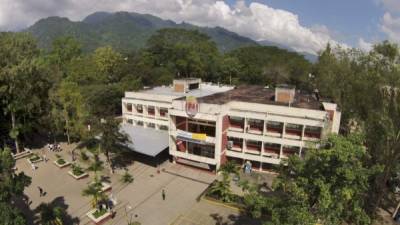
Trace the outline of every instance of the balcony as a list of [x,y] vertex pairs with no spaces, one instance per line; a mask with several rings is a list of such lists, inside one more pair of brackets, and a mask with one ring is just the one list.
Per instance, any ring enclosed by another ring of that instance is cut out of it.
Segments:
[[315,140],[315,141],[320,139],[321,138],[322,128],[320,127],[311,127],[307,126],[305,129],[304,136],[304,140]]
[[279,158],[280,152],[280,146],[279,144],[265,143],[264,144],[264,154],[265,156],[275,158]]
[[266,135],[276,137],[281,137],[283,132],[283,123],[277,122],[268,121],[266,127]]
[[234,131],[243,132],[244,130],[244,120],[243,118],[235,117],[229,117],[229,130]]
[[282,150],[282,158],[289,158],[287,157],[297,154],[298,156],[299,152],[299,147],[289,146],[284,146]]
[[232,143],[231,148],[228,150],[233,151],[242,152],[243,148],[243,139],[239,138],[236,138],[228,137],[228,141]]
[[257,134],[261,135],[263,132],[264,122],[261,120],[249,119],[248,122],[248,128],[247,132],[253,134]]
[[260,155],[261,154],[261,150],[262,148],[261,142],[257,141],[246,141],[246,152],[252,154]]
[[302,125],[292,124],[287,124],[285,127],[285,136],[286,138],[300,140],[302,135]]

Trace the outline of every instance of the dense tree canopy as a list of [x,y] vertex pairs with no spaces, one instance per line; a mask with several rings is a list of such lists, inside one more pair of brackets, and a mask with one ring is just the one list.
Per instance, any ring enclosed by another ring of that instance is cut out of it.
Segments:
[[[97,48],[93,53],[83,53],[79,43],[71,37],[65,37],[55,40],[50,51],[42,51],[36,45],[35,39],[24,33],[0,33],[0,143],[18,149],[35,138],[26,138],[32,135],[47,136],[50,131],[55,138],[64,138],[70,142],[82,140],[104,132],[103,146],[107,146],[106,155],[115,151],[116,144],[126,138],[118,135],[118,123],[101,124],[102,119],[110,121],[121,113],[121,99],[126,91],[138,90],[143,87],[170,83],[174,78],[199,77],[206,81],[237,85],[241,84],[274,85],[285,83],[294,85],[299,89],[319,92],[321,96],[328,97],[337,103],[342,112],[341,135],[330,137],[320,150],[309,150],[304,160],[292,157],[283,168],[275,186],[278,196],[268,199],[254,191],[249,191],[244,199],[252,215],[264,219],[267,214],[272,224],[307,224],[319,221],[325,224],[339,224],[344,221],[355,224],[370,224],[379,208],[389,205],[384,200],[393,193],[393,180],[398,179],[400,154],[400,96],[400,54],[398,46],[389,42],[378,43],[371,52],[365,52],[355,49],[342,49],[329,46],[320,53],[318,61],[313,65],[298,54],[273,47],[257,46],[240,48],[231,52],[221,53],[209,37],[194,30],[172,29],[161,29],[151,37],[144,48],[137,52],[123,54],[108,46]],[[11,183],[3,184],[0,178],[0,189],[4,189],[2,201],[18,195],[28,183],[26,177],[7,172],[8,179],[13,179]],[[13,207],[0,202],[1,219],[13,221],[9,224],[23,224],[23,219]],[[215,192],[230,197],[227,187],[229,178],[216,183]],[[14,166],[8,160],[9,150],[2,150],[5,161],[0,163],[0,167]],[[359,131],[365,135],[366,139],[356,139],[353,131]],[[8,184],[13,185],[16,192],[10,192]],[[88,124],[93,128],[89,132]]]
[[30,185],[31,181],[30,177],[27,177],[23,172],[16,174],[14,171],[15,161],[13,158],[9,149],[0,149],[0,208],[0,224],[19,225],[24,225],[27,223],[18,208],[14,204],[13,198],[19,198],[23,196],[23,192],[26,187]]
[[[304,159],[297,157],[291,157],[288,162],[287,166],[283,166],[279,176],[275,181],[274,188],[279,194],[279,198],[275,199],[270,210],[272,211],[272,224],[298,224],[298,222],[289,221],[295,217],[293,221],[310,221],[302,224],[309,224],[316,223],[318,219],[322,224],[331,225],[341,225],[344,221],[350,224],[368,224],[372,221],[365,210],[366,201],[365,197],[368,190],[368,182],[375,169],[367,167],[364,163],[365,159],[368,155],[363,145],[363,138],[359,135],[351,135],[347,138],[336,136],[332,136],[320,144],[323,146],[319,149],[309,150]],[[286,215],[292,215],[287,218]]]

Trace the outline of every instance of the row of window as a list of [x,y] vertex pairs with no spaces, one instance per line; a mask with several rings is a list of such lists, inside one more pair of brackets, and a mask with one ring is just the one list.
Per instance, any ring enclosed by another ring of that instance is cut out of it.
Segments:
[[[249,140],[245,140],[244,142],[242,138],[228,137],[228,150],[238,151],[242,152],[245,147],[246,149],[247,150],[254,151],[258,154],[261,154],[261,151],[268,154],[276,155],[280,155],[281,146],[280,144],[264,142],[264,146],[263,146],[261,141]],[[292,146],[284,145],[282,147],[282,152],[283,156],[287,156],[300,153],[300,148],[296,146]]]
[[[142,114],[144,111],[144,106],[140,104],[136,104],[126,103],[126,110],[129,112],[133,112],[133,108],[134,108],[136,113]],[[154,107],[156,106],[147,106],[147,114],[153,116],[155,115],[156,108]],[[166,108],[160,107],[159,110],[159,115],[162,117],[166,117],[168,113],[168,109]]]
[[[287,123],[284,130],[284,123],[282,122],[271,121],[267,121],[264,129],[264,120],[254,119],[247,119],[247,126],[245,129],[245,119],[240,117],[236,117],[230,116],[229,121],[230,129],[238,131],[245,131],[249,133],[257,134],[261,134],[265,132],[268,133],[273,133],[282,135],[285,130],[285,134],[295,136],[302,137],[303,125]],[[321,138],[322,129],[321,127],[309,126],[305,126],[304,133],[304,137],[315,138]]]
[[144,126],[148,128],[159,128],[157,129],[168,131],[168,126],[162,125],[156,125],[155,123],[147,122],[146,123],[142,121],[139,120],[135,121],[131,119],[129,119],[128,118],[127,123],[138,126],[142,126],[142,127]]

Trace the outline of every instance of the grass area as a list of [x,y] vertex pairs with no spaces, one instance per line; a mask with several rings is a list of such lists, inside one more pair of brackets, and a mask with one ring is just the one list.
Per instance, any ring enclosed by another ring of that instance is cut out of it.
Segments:
[[66,161],[64,159],[60,158],[56,161],[58,163],[56,164],[62,165],[66,164]]
[[107,209],[99,209],[101,210],[97,209],[93,214],[94,218],[96,218],[96,219],[102,216],[107,213]]
[[31,155],[29,159],[32,161],[36,161],[42,159],[36,154],[32,154],[32,157]]
[[74,164],[72,167],[72,172],[75,176],[79,176],[83,174],[84,174],[84,172],[83,168],[82,168],[78,165]]

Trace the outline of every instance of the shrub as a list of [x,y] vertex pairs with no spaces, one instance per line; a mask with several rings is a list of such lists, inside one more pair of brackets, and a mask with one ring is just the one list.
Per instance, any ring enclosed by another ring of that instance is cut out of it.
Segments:
[[126,171],[125,172],[121,178],[121,181],[124,183],[132,183],[134,180],[133,176]]
[[87,152],[81,151],[80,154],[80,156],[83,161],[87,161],[89,158],[87,154],[85,153]]
[[79,176],[83,174],[84,172],[82,168],[77,164],[73,164],[72,167],[72,171],[74,175]]
[[60,158],[58,158],[57,161],[58,164],[61,165],[65,164],[66,162],[64,159]]

